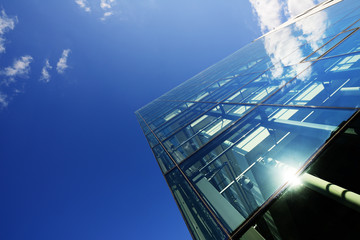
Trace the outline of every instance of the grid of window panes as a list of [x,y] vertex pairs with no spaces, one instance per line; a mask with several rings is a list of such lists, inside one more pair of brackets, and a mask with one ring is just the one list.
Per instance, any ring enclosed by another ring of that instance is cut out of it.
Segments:
[[136,115],[194,239],[231,239],[248,217],[260,208],[288,181],[290,176],[302,168],[309,158],[325,145],[330,136],[360,108],[360,2],[356,0],[344,0],[332,5],[330,1],[326,1],[313,9],[311,14],[302,16],[291,24],[265,35],[209,68],[137,111]]

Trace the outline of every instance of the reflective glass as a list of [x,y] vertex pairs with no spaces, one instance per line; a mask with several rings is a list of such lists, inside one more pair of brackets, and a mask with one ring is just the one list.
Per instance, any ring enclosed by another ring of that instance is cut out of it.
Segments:
[[289,81],[306,68],[311,64],[307,63],[303,64],[293,66],[285,67],[278,66],[269,70],[257,78],[253,81],[237,90],[230,95],[224,102],[237,103],[243,103],[256,104],[268,97],[277,90],[283,86]]
[[352,31],[342,33],[329,40],[324,46],[320,47],[317,51],[312,54],[307,58],[304,60],[311,60],[315,59],[319,57],[325,53],[337,44],[342,40],[348,36],[352,33]]
[[144,121],[138,112],[135,113],[135,114],[138,121],[143,131],[143,132],[145,135],[149,133],[150,131],[150,129],[149,129]]
[[151,125],[151,124],[169,111],[170,111],[175,107],[181,103],[175,102],[167,102],[156,100],[155,101],[147,105],[139,110],[139,112],[144,119],[152,129],[157,126],[155,125],[157,124]]
[[168,183],[178,204],[193,235],[194,239],[199,240],[205,240],[214,239],[219,240],[228,239],[224,233],[212,217],[208,210],[201,201],[190,186],[186,180],[182,175],[178,169],[173,169],[166,177]]
[[331,58],[317,61],[314,65],[311,66],[310,70],[305,72],[289,84],[288,84],[280,91],[275,94],[268,100],[264,103],[277,104],[311,106],[353,107],[360,107],[360,53],[356,54],[347,55],[336,58]]
[[185,125],[190,123],[196,119],[201,117],[202,114],[207,111],[214,106],[214,104],[202,103],[188,103],[189,108],[185,111],[184,111],[180,114],[176,114],[170,115],[165,119],[166,123],[162,125],[158,128],[155,131],[156,135],[158,136],[160,140],[162,140],[169,136],[171,134],[172,134],[177,130]]
[[262,73],[253,73],[251,74],[238,76],[233,79],[229,82],[224,85],[216,91],[211,94],[212,95],[206,96],[204,100],[213,102],[222,101],[232,92],[236,89],[238,89],[254,79],[260,75]]
[[351,25],[349,29],[359,28],[360,26],[360,20],[358,20],[352,25]]
[[[360,0],[334,0],[323,2],[301,15],[295,17],[275,30],[255,40],[239,50],[198,74],[141,109],[136,113],[141,126],[195,239],[227,239],[224,229],[229,233],[236,234],[241,232],[238,227],[259,208],[295,174],[324,144],[329,138],[360,106],[360,30]],[[275,232],[271,225],[277,220],[266,215],[269,231]]]
[[164,125],[175,119],[181,115],[185,113],[190,109],[194,108],[193,103],[181,102],[170,102],[172,103],[164,102],[160,102],[165,104],[164,105],[161,110],[161,114],[156,114],[156,110],[154,116],[158,116],[157,118],[153,117],[151,122],[147,124],[154,130],[158,129],[159,127]]
[[350,117],[355,112],[348,110],[335,110],[267,107],[263,106],[256,109],[247,115],[231,128],[226,131],[220,136],[181,164],[181,167],[197,189],[215,211],[222,222],[231,232],[235,229],[260,206],[281,186],[290,179],[293,174],[298,170],[319,147],[323,145],[340,123]]
[[163,173],[165,173],[169,170],[173,168],[175,166],[174,164],[167,153],[166,152],[161,145],[156,145],[156,146],[152,148],[153,153]]
[[357,31],[351,35],[340,44],[327,54],[326,53],[325,57],[335,56],[349,53],[356,52],[360,51],[360,31]]
[[168,151],[177,162],[180,162],[197,150],[231,125],[235,121],[244,115],[252,106],[230,105],[220,104],[180,130],[163,141],[164,145]]

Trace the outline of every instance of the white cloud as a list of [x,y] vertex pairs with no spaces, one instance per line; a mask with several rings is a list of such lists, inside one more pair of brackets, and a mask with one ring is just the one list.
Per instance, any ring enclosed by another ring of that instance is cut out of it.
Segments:
[[[33,59],[30,55],[26,55],[14,60],[14,61],[13,65],[5,68],[5,69],[0,71],[0,74],[5,76],[5,77],[0,83],[0,109],[7,107],[9,103],[13,96],[21,92],[18,87],[19,87],[19,84],[15,85],[13,85],[17,83],[18,83],[15,78],[18,77],[27,78],[30,71],[30,63],[31,63]],[[20,83],[20,89],[22,84]]]
[[105,20],[110,16],[114,15],[114,11],[112,11],[113,5],[115,2],[115,0],[101,0],[100,5],[100,6],[105,12],[104,11],[103,17],[99,18],[103,21]]
[[102,18],[99,18],[103,21],[105,21],[107,17],[108,17],[114,14],[112,11],[107,11],[109,12],[105,12]]
[[8,17],[4,10],[1,11],[0,20],[0,53],[1,53],[5,52],[5,48],[4,43],[5,43],[5,39],[3,36],[5,33],[6,32],[10,30],[13,30],[15,26],[15,23],[17,23],[17,17],[11,18]]
[[288,0],[287,3],[288,10],[290,17],[294,17],[305,12],[307,10],[314,6],[317,3],[313,0],[300,0],[302,1],[296,0]]
[[281,19],[282,13],[282,7],[279,1],[277,0],[249,0],[252,6],[253,10],[256,14],[258,17],[258,21],[261,28],[261,31],[264,33],[273,29],[278,26],[282,23]]
[[48,70],[52,69],[53,68],[50,64],[48,59],[46,59],[45,65],[42,69],[40,80],[40,81],[49,82],[51,77]]
[[25,56],[23,56],[19,59],[14,61],[14,63],[12,67],[6,67],[1,73],[8,77],[25,76],[29,73],[30,69],[30,63],[31,63],[33,59],[31,56],[27,55]]
[[101,0],[100,5],[100,7],[104,10],[110,9],[112,8],[112,4],[115,3],[115,0]]
[[64,51],[63,49],[62,55],[58,62],[57,61],[57,65],[56,69],[58,73],[63,74],[64,72],[68,67],[67,63],[67,59],[69,55],[70,51],[70,49],[65,49]]
[[8,99],[7,95],[3,93],[0,92],[0,110],[1,108],[5,108],[7,107],[9,102]]
[[87,0],[75,0],[75,4],[76,3],[83,9],[87,12],[91,12],[91,9],[88,5],[88,4]]

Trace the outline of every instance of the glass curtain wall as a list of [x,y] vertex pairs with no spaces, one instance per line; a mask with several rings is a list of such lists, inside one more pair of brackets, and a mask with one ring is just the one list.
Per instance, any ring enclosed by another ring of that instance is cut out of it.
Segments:
[[[194,239],[237,239],[248,227],[249,219],[256,218],[263,209],[276,202],[277,197],[285,191],[294,175],[300,174],[331,141],[329,142],[360,108],[360,2],[356,0],[344,0],[326,7],[328,1],[318,5],[307,14],[249,44],[140,109],[136,113],[137,118]],[[276,221],[271,214],[264,214],[267,225],[265,232],[272,232],[275,239],[282,239],[274,226]]]

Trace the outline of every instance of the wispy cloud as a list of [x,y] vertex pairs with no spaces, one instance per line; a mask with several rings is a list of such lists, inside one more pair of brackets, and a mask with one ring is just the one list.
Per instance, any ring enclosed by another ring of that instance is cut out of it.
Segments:
[[5,12],[6,11],[2,10],[0,16],[0,53],[6,52],[5,51],[5,45],[4,47],[5,40],[4,35],[7,31],[12,30],[14,29],[15,25],[18,21],[17,17],[9,18]]
[[110,9],[112,8],[112,4],[115,3],[115,0],[101,0],[100,5],[100,7],[104,10]]
[[87,0],[75,0],[75,4],[76,3],[83,9],[87,12],[91,12],[91,9],[88,4]]
[[8,96],[5,94],[1,92],[0,93],[0,109],[5,108],[7,107],[9,103]]
[[41,74],[40,81],[47,82],[49,82],[51,77],[49,71],[50,70],[53,68],[50,64],[49,61],[49,59],[46,59],[45,65],[42,69]]
[[103,22],[104,21],[110,16],[114,14],[112,11],[108,11],[110,12],[106,12],[102,15],[104,16],[100,18]]
[[103,15],[103,17],[99,18],[103,21],[104,21],[110,16],[114,14],[114,11],[112,10],[113,6],[114,3],[115,5],[115,0],[101,0],[100,5],[101,8],[105,11]]
[[63,49],[62,55],[58,62],[57,63],[56,69],[58,73],[63,74],[68,67],[67,63],[67,59],[71,50],[69,49],[65,49],[64,51]]
[[23,85],[16,80],[17,77],[27,78],[30,71],[30,65],[33,60],[32,56],[27,55],[15,60],[12,66],[7,67],[3,70],[0,71],[0,75],[5,76],[0,83],[0,109],[7,107],[13,96],[22,91],[18,89]]
[[254,0],[249,0],[252,6],[253,10],[257,16],[258,18],[258,22],[260,26],[262,32],[264,33],[273,29],[278,26],[282,23],[281,18],[282,20],[282,7],[281,3],[277,0],[260,0],[262,1]]
[[[272,64],[277,66],[272,73],[276,78],[284,72],[284,66],[290,66],[296,74],[302,72],[304,64],[300,65],[292,65],[300,62],[306,56],[300,47],[305,43],[311,46],[312,50],[316,50],[324,37],[324,33],[326,28],[326,21],[327,17],[325,13],[319,13],[296,22],[292,27],[285,27],[275,33],[277,34],[270,34],[263,37],[263,43],[267,54],[270,58]],[[286,0],[282,2],[279,0],[264,0],[260,1],[256,0],[249,0],[252,6],[253,10],[258,19],[258,22],[263,33],[270,31],[283,23],[288,18],[294,17],[302,13],[317,4],[318,0],[306,0],[302,1],[292,0]],[[297,78],[304,79],[311,73],[311,67],[309,67],[307,71],[304,72]],[[298,31],[297,35],[294,35],[294,31]],[[316,21],[316,25],[312,24]]]
[[8,77],[14,77],[19,76],[26,77],[28,74],[30,70],[30,63],[31,63],[33,59],[31,56],[27,55],[25,56],[23,56],[19,59],[15,60],[13,66],[9,67],[6,67],[2,72],[2,74]]
[[300,14],[301,14],[315,5],[318,2],[315,0],[300,0],[302,1],[296,0],[288,0],[287,3],[287,9],[290,16],[290,17],[294,17]]

